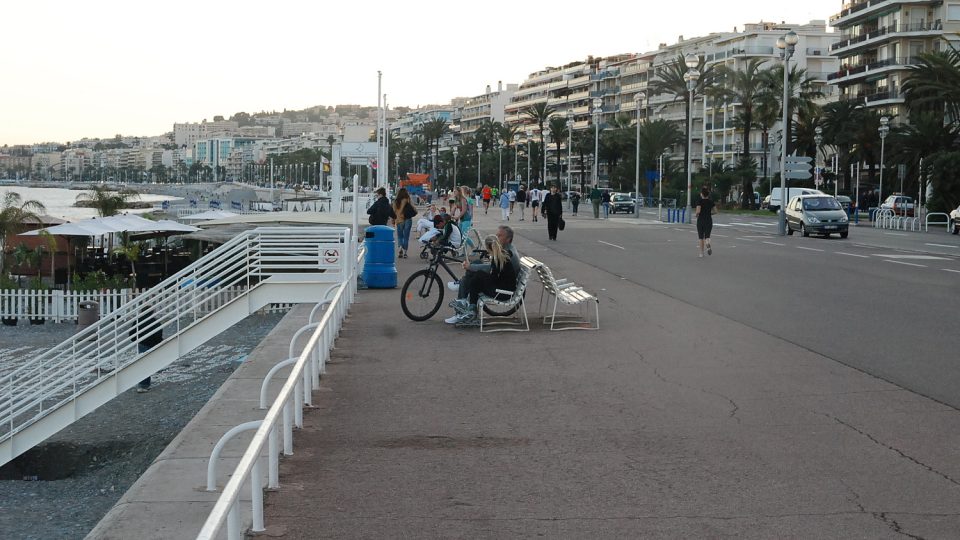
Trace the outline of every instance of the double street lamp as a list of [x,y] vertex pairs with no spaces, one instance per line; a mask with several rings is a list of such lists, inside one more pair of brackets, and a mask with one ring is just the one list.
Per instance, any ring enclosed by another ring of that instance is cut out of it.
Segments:
[[452,150],[454,161],[454,165],[453,184],[455,188],[457,185],[457,162],[458,150],[455,145]]
[[543,170],[542,185],[547,188],[547,151],[548,145],[547,138],[552,135],[552,131],[547,125],[544,129],[542,138],[543,142]]
[[778,234],[782,236],[786,235],[786,227],[785,208],[787,203],[786,198],[786,164],[789,118],[789,66],[790,60],[794,53],[795,47],[799,40],[799,36],[794,31],[790,31],[782,37],[777,39],[776,46],[783,51],[783,88],[782,105],[783,115],[782,119],[784,136],[781,147],[781,159],[780,167],[781,171],[780,202],[778,213]]
[[574,115],[571,109],[566,112],[566,123],[568,134],[567,157],[567,190],[568,192],[572,190],[572,164],[571,160],[572,142],[572,133],[574,121]]
[[525,132],[526,136],[527,154],[526,158],[527,166],[527,174],[526,179],[527,185],[531,188],[533,187],[530,181],[531,176],[530,157],[531,150],[530,147],[530,142],[533,135],[532,129],[527,129]]
[[878,210],[883,201],[882,194],[884,167],[884,161],[885,139],[889,133],[890,129],[889,125],[889,118],[885,116],[880,118],[880,126],[878,130],[881,141],[881,149],[880,166],[878,200],[877,203]]
[[821,126],[817,126],[815,129],[815,134],[814,139],[816,150],[816,154],[815,165],[816,169],[815,186],[819,189],[821,184],[823,183],[822,176],[822,170],[820,166],[820,161],[821,147],[823,139]]
[[477,184],[479,190],[482,185],[483,185],[481,181],[481,161],[482,143],[477,143],[478,170],[478,180]]
[[691,194],[692,190],[692,138],[693,112],[694,102],[693,104],[694,91],[701,74],[697,69],[699,63],[699,59],[694,53],[690,53],[685,56],[685,63],[688,69],[683,78],[687,85],[688,95],[688,114],[687,137],[687,158],[686,162],[687,176],[686,204],[685,213],[686,217],[685,222],[690,223],[692,219]]
[[594,156],[593,179],[593,187],[596,188],[600,185],[598,184],[599,166],[599,127],[602,110],[602,99],[596,97],[593,101],[593,116],[595,128],[595,143]]
[[636,139],[635,158],[636,162],[635,179],[635,188],[634,209],[635,217],[639,218],[639,205],[637,199],[641,198],[639,189],[640,185],[640,113],[641,107],[645,100],[646,96],[645,92],[639,92],[634,95],[634,100],[636,107]]

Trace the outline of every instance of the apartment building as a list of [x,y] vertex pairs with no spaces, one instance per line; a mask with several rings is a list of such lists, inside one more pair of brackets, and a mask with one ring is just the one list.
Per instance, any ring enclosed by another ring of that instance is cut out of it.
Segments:
[[521,125],[519,141],[526,141],[526,132],[530,131],[532,137],[538,138],[537,127],[524,111],[530,107],[542,103],[554,108],[557,114],[566,116],[569,110],[573,117],[574,129],[583,129],[590,126],[590,101],[593,96],[591,93],[603,77],[599,75],[605,68],[609,61],[589,57],[582,61],[575,61],[561,67],[549,67],[529,75],[527,79],[520,84],[511,101],[505,108],[505,121],[512,125]]
[[828,75],[828,80],[838,89],[839,99],[854,100],[888,115],[905,118],[901,86],[920,53],[942,50],[949,42],[956,46],[960,40],[960,1],[915,1],[869,0],[846,3],[840,12],[829,19],[839,34],[839,40],[831,46],[831,53],[839,57],[839,65],[836,71]]
[[518,84],[507,84],[505,89],[502,81],[498,81],[497,91],[492,91],[490,86],[488,85],[484,94],[471,98],[466,99],[458,109],[459,113],[458,131],[461,136],[472,136],[480,126],[487,122],[505,122],[505,110],[518,88]]

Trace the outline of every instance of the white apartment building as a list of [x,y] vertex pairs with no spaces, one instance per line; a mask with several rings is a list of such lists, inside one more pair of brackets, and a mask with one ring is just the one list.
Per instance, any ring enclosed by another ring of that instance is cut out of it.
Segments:
[[831,53],[839,57],[839,67],[828,76],[829,82],[837,87],[840,100],[853,100],[895,118],[906,119],[900,88],[920,53],[942,50],[951,42],[955,47],[960,45],[960,1],[916,1],[873,0],[844,3],[842,11],[829,19],[839,33],[838,40],[831,47]]
[[498,81],[497,91],[491,91],[491,87],[487,85],[485,93],[475,97],[466,99],[458,109],[458,131],[461,136],[471,136],[482,125],[487,122],[504,122],[506,106],[510,103],[514,94],[518,88],[518,84],[507,84],[505,89],[502,81]]
[[[583,129],[590,126],[590,101],[594,83],[600,79],[593,77],[606,66],[606,62],[591,57],[583,61],[576,61],[561,67],[550,67],[531,74],[517,89],[511,101],[505,108],[506,122],[512,125],[522,125],[519,140],[526,141],[526,131],[531,131],[533,137],[538,137],[538,127],[523,113],[526,109],[539,103],[545,103],[555,109],[558,114],[566,116],[569,110],[573,116],[574,129]],[[614,59],[626,59],[626,56]]]

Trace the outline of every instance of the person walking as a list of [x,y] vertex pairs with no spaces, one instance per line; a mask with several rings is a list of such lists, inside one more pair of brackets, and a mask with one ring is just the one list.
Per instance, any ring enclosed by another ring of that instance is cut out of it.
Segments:
[[581,198],[580,192],[571,192],[570,196],[570,200],[572,208],[572,215],[577,217],[578,213],[578,209]]
[[552,185],[549,192],[544,198],[542,206],[542,213],[547,218],[548,234],[550,240],[557,240],[557,234],[560,223],[562,219],[563,205],[562,197],[556,185]]
[[593,209],[594,218],[599,220],[599,213],[602,196],[601,192],[598,187],[594,186],[591,191],[589,196]]
[[537,223],[538,219],[540,200],[540,190],[535,187],[530,190],[528,196],[530,203],[531,210],[532,216],[532,221]]
[[375,190],[376,198],[375,202],[366,210],[369,216],[368,220],[370,225],[386,225],[390,219],[395,219],[396,216],[386,196],[386,188],[380,187]]
[[[137,324],[129,331],[129,335],[137,342],[137,347],[138,355],[142,355],[163,342],[163,331],[162,326],[155,317],[153,310],[153,306],[148,305],[142,308],[137,320]],[[149,391],[151,387],[151,375],[138,382],[136,393],[145,393]]]
[[491,187],[485,184],[482,188],[482,196],[485,213],[486,215],[488,212],[492,196],[492,192]]
[[611,200],[611,195],[609,190],[603,190],[601,196],[601,202],[603,209],[603,215],[604,219],[609,219],[609,215]]
[[501,221],[509,221],[510,211],[510,207],[509,194],[505,191],[501,191],[500,195],[499,204],[501,211]]
[[712,215],[716,213],[717,209],[715,204],[710,197],[710,192],[709,187],[705,186],[700,191],[701,198],[696,204],[695,213],[697,220],[697,227],[699,251],[699,257],[703,258],[705,246],[708,255],[712,255],[712,249],[710,239],[713,224],[712,219]]
[[398,243],[399,248],[398,253],[398,258],[407,258],[409,239],[411,229],[413,222],[413,218],[418,214],[411,200],[409,193],[406,188],[400,188],[397,193],[392,209],[395,216],[395,224]]
[[527,203],[527,193],[524,186],[520,185],[518,190],[516,194],[516,202],[519,208],[520,214],[519,220],[523,221],[525,217],[525,206]]

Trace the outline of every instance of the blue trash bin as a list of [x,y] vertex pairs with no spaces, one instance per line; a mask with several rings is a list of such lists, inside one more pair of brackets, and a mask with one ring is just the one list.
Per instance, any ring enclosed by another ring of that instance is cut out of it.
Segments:
[[363,275],[364,283],[370,288],[395,288],[397,284],[397,271],[395,263],[395,241],[396,233],[393,227],[382,225],[368,226],[365,231],[365,243],[366,251]]

